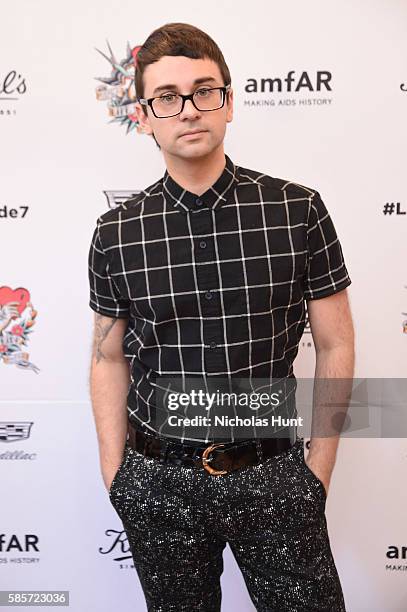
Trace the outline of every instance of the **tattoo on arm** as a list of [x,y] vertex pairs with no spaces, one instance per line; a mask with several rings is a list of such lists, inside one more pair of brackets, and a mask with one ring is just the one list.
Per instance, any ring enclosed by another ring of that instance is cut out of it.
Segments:
[[96,314],[95,324],[94,347],[94,354],[96,358],[97,363],[102,359],[106,358],[103,353],[103,349],[102,345],[104,341],[108,335],[110,331],[117,321],[117,319],[111,319],[107,321],[106,317]]

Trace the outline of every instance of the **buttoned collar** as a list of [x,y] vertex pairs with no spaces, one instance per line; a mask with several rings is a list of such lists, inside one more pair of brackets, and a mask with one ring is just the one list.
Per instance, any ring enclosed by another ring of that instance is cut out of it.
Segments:
[[239,182],[238,173],[238,169],[230,158],[225,153],[225,166],[223,172],[213,185],[204,193],[199,196],[181,187],[169,174],[166,169],[163,179],[163,191],[166,202],[185,214],[191,210],[198,210],[204,207],[210,207],[214,209],[222,205],[222,203],[226,202],[229,191]]

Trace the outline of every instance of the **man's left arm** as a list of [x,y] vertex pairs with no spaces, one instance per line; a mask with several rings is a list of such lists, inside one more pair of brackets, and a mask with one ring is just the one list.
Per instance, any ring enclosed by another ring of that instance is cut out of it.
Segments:
[[355,359],[354,342],[354,330],[347,289],[346,288],[325,298],[307,300],[307,310],[316,352],[316,363],[314,384],[312,430],[310,447],[306,462],[308,466],[323,483],[327,493],[335,462],[341,427],[340,418],[345,416],[351,393]]

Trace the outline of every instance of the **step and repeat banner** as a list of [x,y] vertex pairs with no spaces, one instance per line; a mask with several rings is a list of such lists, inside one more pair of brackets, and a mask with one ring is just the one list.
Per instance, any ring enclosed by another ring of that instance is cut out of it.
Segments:
[[[356,377],[392,388],[407,378],[407,197],[405,159],[407,96],[407,4],[401,0],[280,2],[222,3],[155,2],[154,12],[143,5],[123,0],[118,7],[107,1],[56,3],[48,0],[2,4],[0,48],[0,221],[2,256],[0,287],[0,590],[63,591],[73,612],[147,609],[121,521],[111,505],[100,475],[97,442],[89,395],[89,375],[94,316],[89,306],[87,256],[97,217],[163,176],[164,159],[151,137],[141,133],[134,116],[134,53],[152,31],[167,22],[188,22],[206,31],[220,46],[231,72],[234,92],[234,120],[226,128],[225,151],[236,164],[318,189],[332,217],[352,282],[348,290],[356,333]],[[406,511],[407,423],[395,415],[392,405],[382,405],[371,415],[382,425],[356,427],[341,439],[326,508],[331,543],[349,612],[402,612],[407,610],[407,548]],[[227,546],[224,555],[222,610],[241,612],[254,610],[239,570]],[[314,376],[315,350],[310,327],[306,325],[294,370],[297,378]],[[406,406],[403,391],[398,405]]]

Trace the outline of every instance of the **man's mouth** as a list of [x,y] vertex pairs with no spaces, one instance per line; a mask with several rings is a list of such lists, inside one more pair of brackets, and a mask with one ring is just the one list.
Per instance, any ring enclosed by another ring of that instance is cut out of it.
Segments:
[[204,133],[206,133],[206,130],[196,130],[194,131],[186,132],[181,135],[180,137],[185,137],[189,138],[197,136],[195,137],[197,137],[203,134]]

